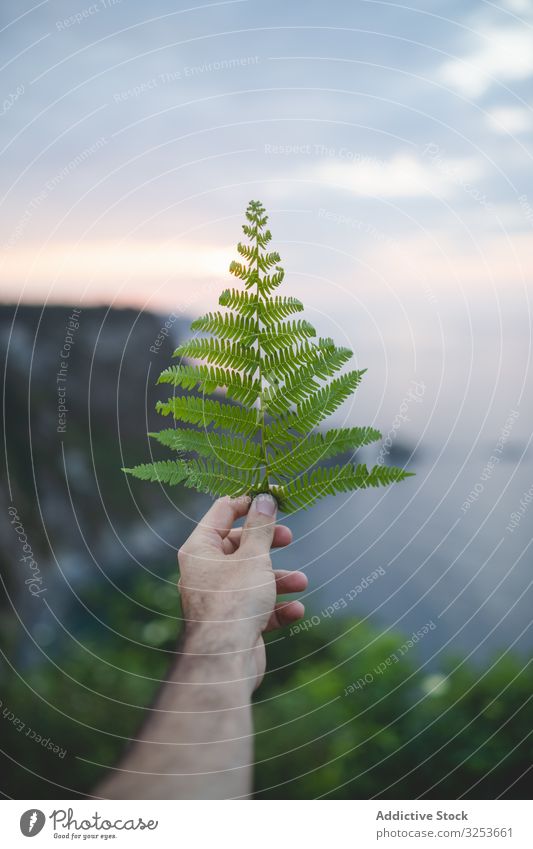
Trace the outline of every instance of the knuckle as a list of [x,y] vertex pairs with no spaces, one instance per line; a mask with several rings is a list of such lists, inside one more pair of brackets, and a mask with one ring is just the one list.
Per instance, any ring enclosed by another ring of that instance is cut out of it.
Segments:
[[189,551],[186,544],[182,546],[178,549],[177,556],[178,563],[180,563],[185,562],[189,555]]

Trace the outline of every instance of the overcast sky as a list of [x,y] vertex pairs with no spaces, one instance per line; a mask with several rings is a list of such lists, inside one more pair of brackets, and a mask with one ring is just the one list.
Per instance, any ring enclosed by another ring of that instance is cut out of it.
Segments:
[[365,287],[376,274],[395,287],[418,287],[415,272],[438,294],[461,282],[477,289],[523,285],[533,226],[532,112],[533,60],[533,3],[529,0],[489,3],[472,0],[414,3],[411,7],[392,2],[260,2],[256,0],[186,4],[178,11],[170,1],[98,0],[94,3],[4,1],[1,6],[2,72],[2,299],[17,300],[23,286],[26,300],[86,300],[144,303],[150,285],[152,302],[167,307],[195,287],[223,279],[247,200],[259,196],[271,212],[271,226],[287,264],[298,274],[331,275],[339,285]]
[[129,304],[140,308],[192,314],[215,305],[219,291],[232,280],[227,273],[248,199],[260,198],[270,213],[275,245],[281,252],[292,294],[301,296],[318,329],[352,345],[365,366],[369,358],[377,377],[371,407],[388,397],[391,417],[413,379],[423,379],[456,422],[465,413],[474,433],[478,427],[479,399],[491,396],[499,376],[497,424],[521,398],[530,354],[530,290],[533,222],[533,110],[533,4],[531,0],[414,2],[411,6],[377,0],[294,2],[242,0],[206,4],[99,0],[93,3],[5,1],[0,6],[2,51],[1,166],[1,298],[6,301]]

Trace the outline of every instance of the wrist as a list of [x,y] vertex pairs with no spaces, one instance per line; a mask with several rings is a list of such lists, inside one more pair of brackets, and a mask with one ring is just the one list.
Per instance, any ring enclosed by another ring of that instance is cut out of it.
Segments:
[[189,651],[209,655],[238,654],[254,648],[260,635],[252,620],[227,620],[223,621],[205,620],[189,620],[185,619],[182,637],[182,644],[186,646]]
[[257,636],[247,632],[237,623],[186,622],[179,647],[178,662],[178,669],[186,667],[191,671],[198,682],[224,684],[240,684],[247,689],[253,690],[256,673],[255,647],[257,643]]

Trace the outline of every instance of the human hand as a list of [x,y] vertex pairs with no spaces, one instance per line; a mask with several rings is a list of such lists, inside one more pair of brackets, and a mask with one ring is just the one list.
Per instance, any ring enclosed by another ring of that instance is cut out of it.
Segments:
[[[266,661],[262,634],[300,619],[306,610],[300,601],[276,602],[276,595],[303,591],[308,584],[304,573],[272,569],[270,548],[287,546],[293,539],[289,527],[275,524],[277,505],[273,497],[265,493],[252,500],[248,497],[232,499],[225,497],[216,501],[178,552],[180,572],[179,588],[185,624],[185,650],[197,654],[215,654],[219,657],[231,656],[241,664],[241,668],[252,683],[252,689],[259,685],[264,673]],[[246,521],[243,529],[233,529],[234,521],[246,515]]]

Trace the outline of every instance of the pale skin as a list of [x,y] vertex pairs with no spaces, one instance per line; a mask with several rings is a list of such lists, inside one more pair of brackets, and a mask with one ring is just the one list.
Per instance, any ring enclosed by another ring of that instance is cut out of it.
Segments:
[[[180,576],[178,586],[181,596],[185,631],[169,675],[138,736],[121,762],[109,773],[96,792],[101,798],[124,799],[211,799],[248,798],[252,792],[253,736],[251,696],[261,682],[267,666],[263,633],[294,623],[304,615],[304,605],[298,601],[276,602],[277,595],[299,592],[307,587],[304,573],[273,570],[270,553],[271,547],[284,547],[292,541],[292,533],[286,526],[276,524],[277,504],[271,496],[263,495],[257,498],[219,499],[206,514],[178,553]],[[246,519],[243,530],[232,527],[244,515]]]

